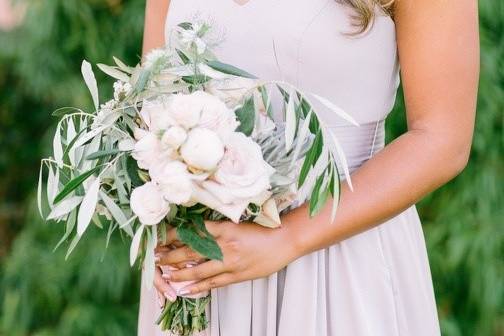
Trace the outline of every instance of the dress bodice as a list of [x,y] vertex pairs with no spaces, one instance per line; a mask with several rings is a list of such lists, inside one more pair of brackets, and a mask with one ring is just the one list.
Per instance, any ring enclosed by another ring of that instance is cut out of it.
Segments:
[[356,31],[352,18],[356,13],[349,7],[334,0],[250,0],[242,5],[232,0],[172,0],[167,17],[166,31],[167,43],[173,26],[185,21],[194,21],[195,17],[210,21],[216,32],[216,39],[220,40],[214,51],[221,61],[240,67],[263,79],[283,80],[292,83],[305,92],[315,93],[326,98],[344,110],[359,123],[361,127],[354,127],[314,100],[311,101],[320,117],[337,137],[346,156],[351,171],[356,169],[383,147],[385,142],[384,121],[394,104],[399,80],[399,69],[394,22],[377,8],[375,21],[366,33],[355,36],[349,34]]
[[[292,83],[307,91],[326,97],[351,115],[360,123],[364,124],[384,119],[393,106],[399,81],[394,22],[377,9],[377,17],[372,27],[364,35],[350,36],[344,33],[354,32],[356,28],[352,24],[352,9],[333,0],[250,0],[242,5],[232,0],[172,0],[168,15],[166,29],[168,33],[172,26],[198,15],[213,22],[222,31],[223,39],[216,49],[216,53],[222,61],[238,66],[264,79],[281,79]],[[328,123],[339,123],[338,117],[334,120],[329,116]]]

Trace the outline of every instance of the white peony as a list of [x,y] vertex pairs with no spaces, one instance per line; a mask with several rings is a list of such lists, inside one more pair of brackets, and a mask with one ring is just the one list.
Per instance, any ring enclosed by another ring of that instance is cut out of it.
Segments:
[[191,199],[192,185],[191,176],[187,169],[187,166],[183,163],[179,161],[171,161],[167,162],[161,163],[155,165],[149,170],[149,174],[152,180],[158,184],[164,199],[171,203],[179,205],[187,203]]
[[153,182],[148,182],[141,186],[134,189],[131,195],[130,202],[131,209],[138,217],[141,223],[145,225],[157,225],[170,211],[169,203],[164,198],[158,186]]
[[169,104],[169,109],[170,115],[175,121],[179,126],[183,127],[188,130],[196,126],[200,120],[200,116],[205,104],[205,100],[201,98],[203,93],[202,91],[197,91],[190,94],[176,94],[171,97]]
[[154,164],[164,159],[170,158],[172,154],[173,154],[171,150],[162,148],[161,143],[157,136],[153,133],[140,129],[135,129],[135,137],[137,141],[135,144],[131,156],[136,160],[139,167],[143,169],[148,169]]
[[202,128],[194,128],[188,133],[188,137],[185,143],[180,147],[180,153],[184,161],[192,168],[205,171],[210,171],[216,168],[217,165],[224,155],[224,145],[216,133],[208,129]]
[[173,126],[166,130],[161,139],[162,146],[166,146],[172,148],[176,150],[177,149],[184,143],[187,138],[187,133],[184,128],[183,128],[179,126]]
[[226,151],[215,172],[212,179],[201,182],[201,189],[196,190],[194,197],[199,202],[217,210],[232,220],[238,222],[241,215],[250,203],[261,205],[271,196],[269,179],[275,170],[264,161],[259,145],[243,134],[235,132],[231,134],[226,145]]
[[142,108],[140,112],[141,117],[149,129],[149,130],[154,131],[164,130],[171,126],[176,124],[176,123],[170,114],[168,107],[168,102],[164,99],[157,99],[153,101],[144,100],[142,104]]

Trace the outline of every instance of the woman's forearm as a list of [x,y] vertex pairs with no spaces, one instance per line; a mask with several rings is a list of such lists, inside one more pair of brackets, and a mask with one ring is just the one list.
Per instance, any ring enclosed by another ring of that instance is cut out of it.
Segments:
[[473,134],[479,71],[479,49],[477,1],[445,1],[427,0],[423,1],[406,0],[397,2],[394,11],[398,51],[401,67],[401,80],[403,85],[409,131],[385,148],[352,175],[354,191],[349,191],[347,184],[343,184],[341,199],[335,221],[330,223],[330,204],[315,218],[309,218],[306,209],[300,209],[286,215],[283,219],[287,239],[293,239],[301,253],[305,254],[328,246],[373,227],[398,214],[459,173],[467,163]]
[[171,0],[147,0],[146,5],[145,18],[144,33],[142,55],[144,55],[153,49],[161,47],[165,44],[164,29],[168,8]]
[[436,136],[420,130],[408,132],[385,148],[365,164],[352,175],[353,191],[350,191],[347,184],[343,182],[340,202],[335,221],[330,221],[332,202],[329,202],[321,213],[315,217],[309,218],[306,205],[284,216],[282,220],[286,234],[295,242],[298,252],[303,255],[329,246],[375,226],[396,215],[416,202],[424,196],[455,176],[466,164],[469,151],[470,140],[466,146],[447,140],[437,140]]

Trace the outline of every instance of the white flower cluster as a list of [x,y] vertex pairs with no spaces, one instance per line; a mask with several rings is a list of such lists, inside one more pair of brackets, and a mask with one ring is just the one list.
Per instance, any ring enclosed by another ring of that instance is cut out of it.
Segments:
[[136,129],[135,134],[136,141],[132,155],[141,169],[148,170],[151,181],[133,190],[131,197],[131,207],[143,225],[156,225],[169,213],[170,204],[189,206],[193,204],[200,203],[223,214],[237,223],[250,203],[261,205],[271,196],[269,179],[274,169],[264,161],[260,146],[244,134],[235,131],[239,124],[233,110],[217,97],[203,91],[197,91],[190,94],[177,94],[167,97],[162,97],[152,101],[144,100],[140,114],[145,127]]
[[169,60],[171,53],[166,49],[162,48],[158,48],[151,51],[145,56],[145,59],[143,64],[145,68],[151,69],[154,67],[161,65],[165,62]]
[[120,101],[124,99],[131,91],[132,87],[129,83],[118,80],[119,81],[114,82],[113,86],[114,90],[114,100],[116,101]]

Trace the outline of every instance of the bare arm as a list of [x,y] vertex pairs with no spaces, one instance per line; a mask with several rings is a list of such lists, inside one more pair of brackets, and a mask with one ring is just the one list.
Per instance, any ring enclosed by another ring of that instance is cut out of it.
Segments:
[[326,209],[318,218],[316,229],[308,229],[303,224],[308,220],[306,208],[289,214],[284,218],[295,238],[301,237],[300,247],[308,252],[320,249],[372,227],[396,215],[457,175],[466,165],[470,150],[473,132],[479,71],[479,47],[477,9],[477,2],[469,0],[425,0],[421,1],[399,0],[397,4],[396,21],[397,39],[401,69],[401,75],[405,96],[408,126],[408,132],[394,141],[367,163],[352,176],[354,191],[350,192],[345,184],[336,223],[329,224],[330,209]]
[[[402,78],[407,110],[408,131],[376,155],[351,176],[355,187],[352,193],[345,184],[335,223],[330,221],[330,203],[318,217],[309,219],[306,208],[302,207],[284,216],[282,220],[284,225],[281,229],[272,231],[252,224],[244,224],[208,223],[209,230],[216,236],[224,254],[224,262],[210,261],[191,269],[180,270],[171,274],[171,280],[203,280],[188,289],[192,293],[270,274],[298,257],[331,245],[375,226],[396,215],[457,175],[467,164],[472,140],[479,72],[479,46],[477,8],[477,0],[398,0],[395,17]],[[185,248],[162,255],[162,261],[168,263],[180,262],[192,255]]]
[[145,23],[144,29],[143,50],[142,55],[145,55],[150,50],[164,46],[164,30],[167,13],[170,2],[170,0],[146,0]]

